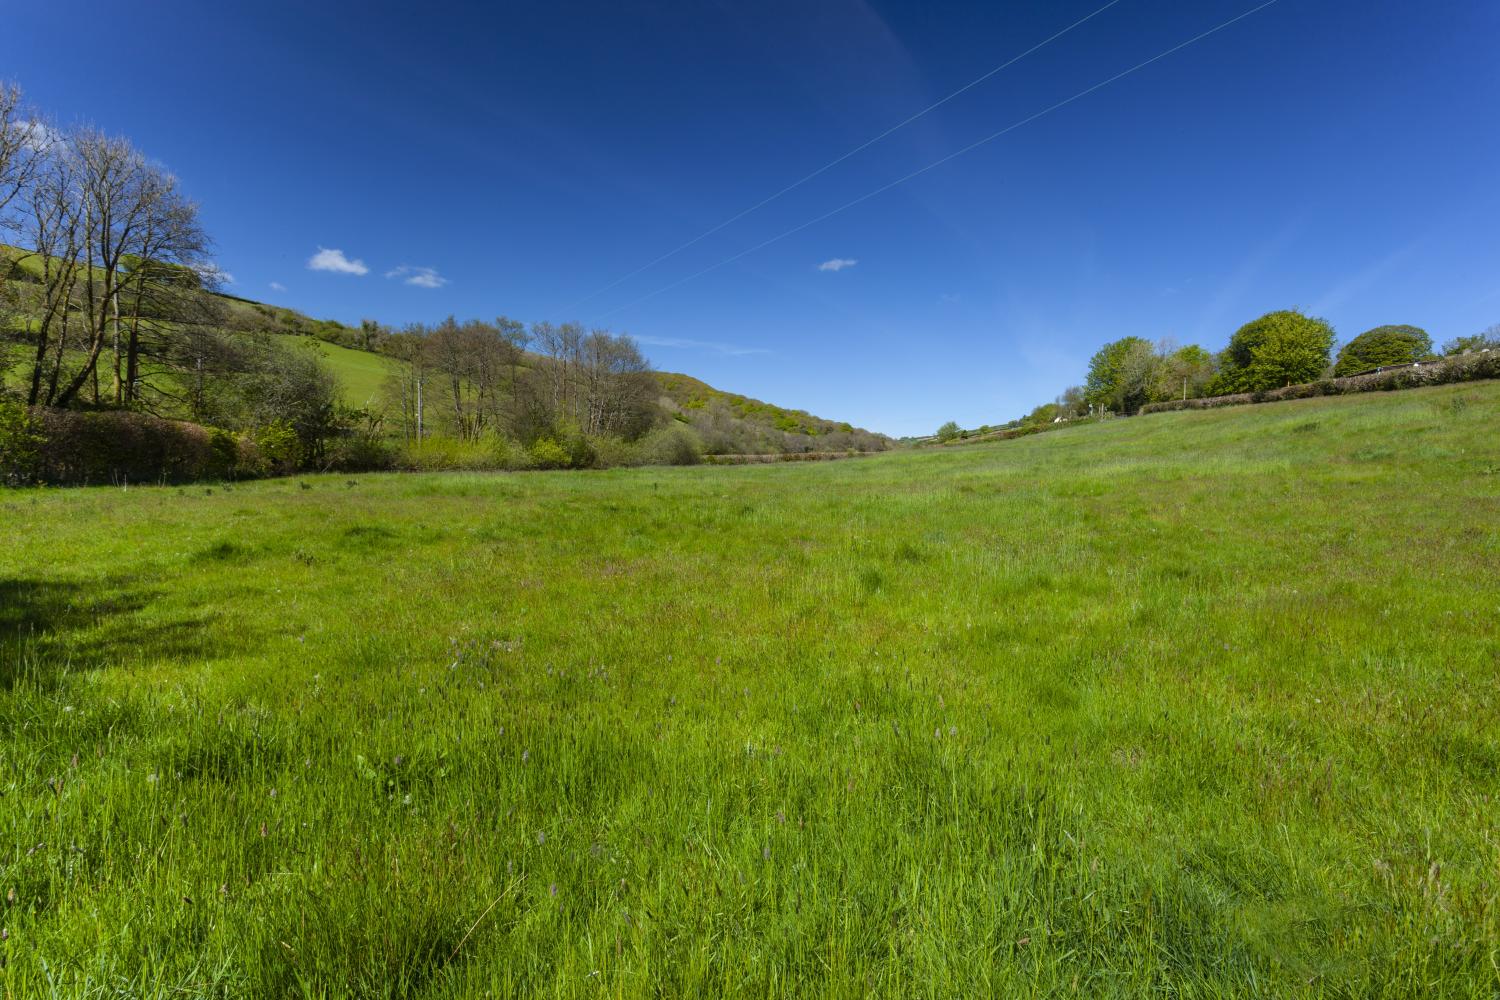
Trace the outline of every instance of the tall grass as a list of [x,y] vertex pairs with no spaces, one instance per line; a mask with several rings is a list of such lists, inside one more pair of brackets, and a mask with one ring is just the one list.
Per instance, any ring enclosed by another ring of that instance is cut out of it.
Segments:
[[993,445],[836,463],[544,474],[328,476],[220,487],[0,493],[0,984],[9,996],[1144,996],[1493,997],[1497,989],[1500,751],[1495,670],[1500,658],[1500,384],[1482,384],[1109,422]]

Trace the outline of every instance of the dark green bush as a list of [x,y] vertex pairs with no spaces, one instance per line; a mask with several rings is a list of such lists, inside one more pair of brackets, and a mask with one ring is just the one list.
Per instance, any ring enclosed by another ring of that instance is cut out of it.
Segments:
[[1432,342],[1430,336],[1420,328],[1404,325],[1388,326],[1374,328],[1359,335],[1341,349],[1333,374],[1337,377],[1347,377],[1385,366],[1410,364],[1432,356]]
[[254,474],[254,457],[242,451],[241,442],[226,431],[124,411],[82,412],[59,410],[32,410],[29,418],[39,438],[30,479],[55,484],[75,484],[173,482],[230,478]]

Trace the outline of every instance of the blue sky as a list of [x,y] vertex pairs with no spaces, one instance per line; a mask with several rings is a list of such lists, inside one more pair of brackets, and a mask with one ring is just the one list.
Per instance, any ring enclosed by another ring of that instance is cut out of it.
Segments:
[[[1287,0],[895,188],[686,282],[688,278],[1040,111],[1253,7],[1260,0],[1122,0],[1075,30],[803,186],[638,275],[592,294],[814,170],[1101,6],[1106,0],[886,3],[839,0],[639,4],[544,2],[493,4],[146,3],[142,17],[90,0],[74,0],[67,19],[107,29],[60,32],[55,4],[12,5],[0,43],[0,71],[61,122],[88,120],[129,137],[176,173],[200,204],[236,293],[351,322],[367,316],[396,325],[448,315],[584,321],[637,335],[658,367],[695,374],[718,386],[895,434],[926,433],[948,418],[969,426],[1011,419],[1082,379],[1088,357],[1101,342],[1129,334],[1221,347],[1237,325],[1273,308],[1300,307],[1329,318],[1345,340],[1378,323],[1421,324],[1439,341],[1500,322],[1500,5],[1490,0]],[[322,249],[362,263],[363,275],[307,267]]]

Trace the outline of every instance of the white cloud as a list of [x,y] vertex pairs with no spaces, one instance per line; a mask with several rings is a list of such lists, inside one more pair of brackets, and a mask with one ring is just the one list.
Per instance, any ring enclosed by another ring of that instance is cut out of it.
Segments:
[[440,288],[449,283],[449,279],[440,275],[436,269],[428,267],[416,267],[405,265],[401,265],[385,273],[385,277],[389,279],[399,278],[403,279],[403,283],[417,287],[432,289]]
[[817,265],[817,270],[824,272],[837,272],[854,266],[858,263],[858,259],[833,258]]
[[769,349],[745,347],[718,342],[711,342],[689,339],[646,336],[636,336],[632,339],[649,346],[705,351],[733,356],[741,356],[773,353]]
[[235,280],[232,274],[222,269],[216,264],[206,264],[196,269],[198,274],[205,284],[214,285],[224,285],[233,284]]
[[22,143],[25,147],[33,152],[43,152],[48,148],[61,142],[62,136],[57,130],[40,120],[33,119],[19,124],[18,130],[22,138]]
[[307,261],[307,269],[363,276],[370,270],[361,259],[349,260],[341,249],[327,249],[320,247],[318,252]]
[[288,289],[279,282],[273,281],[268,284],[273,291],[284,292]]

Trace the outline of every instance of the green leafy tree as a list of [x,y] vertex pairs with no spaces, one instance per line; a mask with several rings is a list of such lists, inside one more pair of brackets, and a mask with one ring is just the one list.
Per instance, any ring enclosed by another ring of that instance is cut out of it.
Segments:
[[1340,350],[1333,374],[1341,378],[1384,366],[1409,364],[1432,356],[1432,340],[1423,329],[1406,325],[1388,325],[1378,327],[1360,334]]
[[953,421],[948,421],[939,428],[937,432],[937,440],[945,443],[956,439],[960,436],[961,431],[957,423]]
[[1174,350],[1168,349],[1162,359],[1152,391],[1153,401],[1187,398],[1196,398],[1203,395],[1207,386],[1216,374],[1216,364],[1213,355],[1199,345],[1187,345]]
[[1443,348],[1445,355],[1452,356],[1461,355],[1466,353],[1500,349],[1500,324],[1496,324],[1481,333],[1457,337],[1445,343]]
[[1038,406],[1024,418],[1023,423],[1032,425],[1041,424],[1050,424],[1059,416],[1060,410],[1059,405],[1055,402],[1050,402]]
[[1140,337],[1129,336],[1109,343],[1100,348],[1091,359],[1084,389],[1084,398],[1089,405],[1126,413],[1133,412],[1149,399],[1150,359],[1153,355],[1151,344]]
[[1282,310],[1269,313],[1241,327],[1233,336],[1220,358],[1220,370],[1207,389],[1210,395],[1264,390],[1314,381],[1322,376],[1328,367],[1330,353],[1335,337],[1333,328],[1325,320],[1309,317],[1295,310]]

